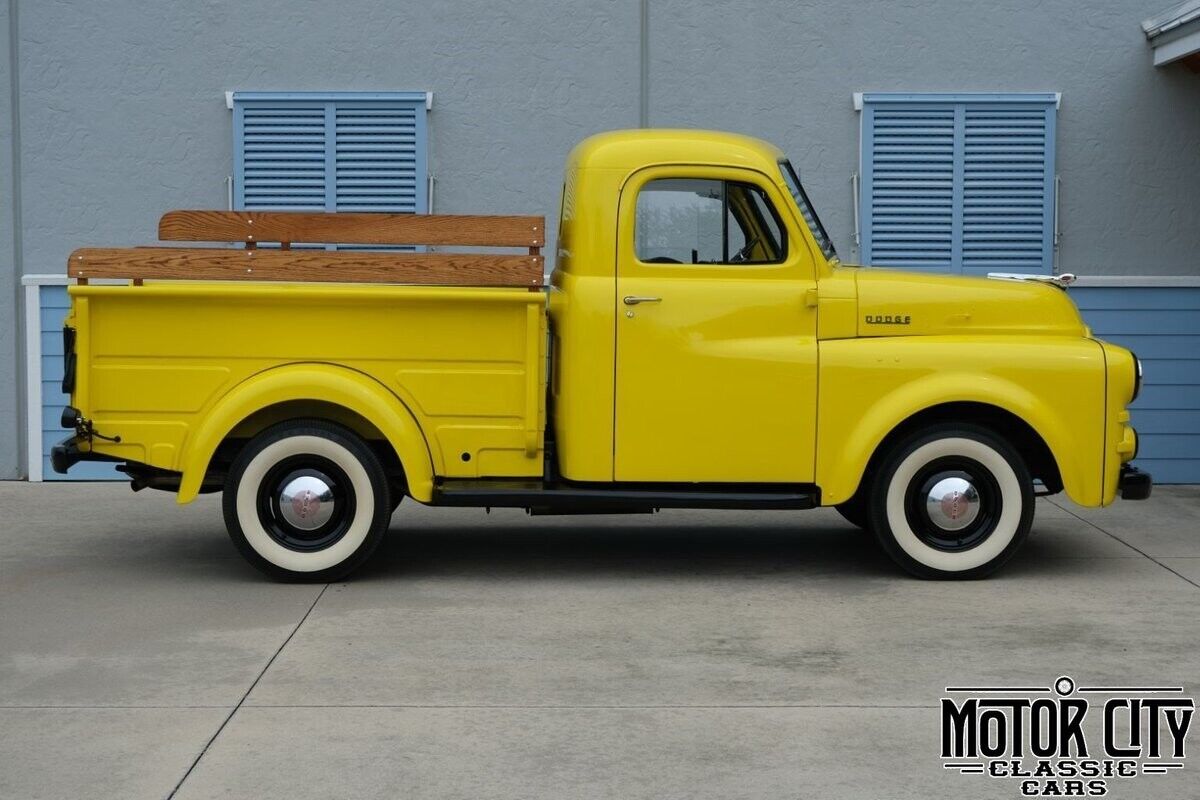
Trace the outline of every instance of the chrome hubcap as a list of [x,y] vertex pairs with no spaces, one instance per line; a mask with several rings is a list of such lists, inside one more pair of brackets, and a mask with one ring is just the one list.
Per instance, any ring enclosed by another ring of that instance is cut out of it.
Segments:
[[931,522],[939,528],[948,531],[958,531],[964,529],[973,523],[979,515],[981,506],[979,493],[974,485],[967,479],[960,477],[947,477],[936,482],[929,490],[925,499],[926,512]]
[[287,482],[280,491],[278,498],[279,512],[284,522],[296,529],[304,531],[315,531],[330,521],[335,511],[336,503],[332,487],[323,480],[313,475],[302,475]]

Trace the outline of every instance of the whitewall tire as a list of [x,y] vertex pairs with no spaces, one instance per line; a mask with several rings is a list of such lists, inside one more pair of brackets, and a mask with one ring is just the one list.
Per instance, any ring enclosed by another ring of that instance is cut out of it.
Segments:
[[870,483],[869,512],[871,527],[883,548],[902,567],[919,578],[962,579],[983,577],[999,568],[1016,552],[1031,530],[1035,502],[1030,474],[1019,453],[989,430],[966,424],[944,424],[915,433],[895,443],[882,457]]
[[376,549],[386,531],[393,507],[385,471],[374,453],[356,434],[342,427],[318,420],[300,420],[281,423],[265,430],[247,443],[232,464],[224,488],[223,506],[226,525],[233,543],[252,565],[271,576],[282,580],[324,582],[341,578],[365,562]]

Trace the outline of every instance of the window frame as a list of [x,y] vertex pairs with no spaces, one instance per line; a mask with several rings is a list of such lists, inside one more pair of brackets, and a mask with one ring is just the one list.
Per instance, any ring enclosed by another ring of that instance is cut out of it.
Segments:
[[793,200],[818,249],[829,263],[840,263],[840,259],[832,240],[809,197],[799,176],[789,159],[785,156],[777,161],[779,170]]

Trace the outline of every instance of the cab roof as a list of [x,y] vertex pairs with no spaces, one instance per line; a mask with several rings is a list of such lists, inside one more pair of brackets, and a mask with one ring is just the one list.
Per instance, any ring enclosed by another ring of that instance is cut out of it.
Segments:
[[656,164],[677,163],[710,164],[748,167],[770,174],[777,172],[777,163],[785,157],[782,151],[767,141],[744,135],[717,131],[690,129],[635,129],[611,131],[591,136],[577,145],[568,158],[569,167],[584,170],[597,169],[631,171]]

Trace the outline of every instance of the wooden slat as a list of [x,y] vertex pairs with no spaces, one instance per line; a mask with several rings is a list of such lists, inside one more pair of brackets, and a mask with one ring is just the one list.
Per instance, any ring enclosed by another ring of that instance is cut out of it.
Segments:
[[410,284],[427,285],[535,287],[543,285],[543,257],[527,255],[383,253],[332,251],[286,251],[266,249],[171,248],[148,247],[144,248],[83,248],[72,253],[68,262],[68,275],[84,284],[88,279],[175,280],[225,280]]
[[382,213],[326,213],[175,210],[162,215],[159,225],[159,239],[165,241],[209,241],[431,245],[518,247],[542,247],[545,241],[545,219],[540,216],[423,215]]

